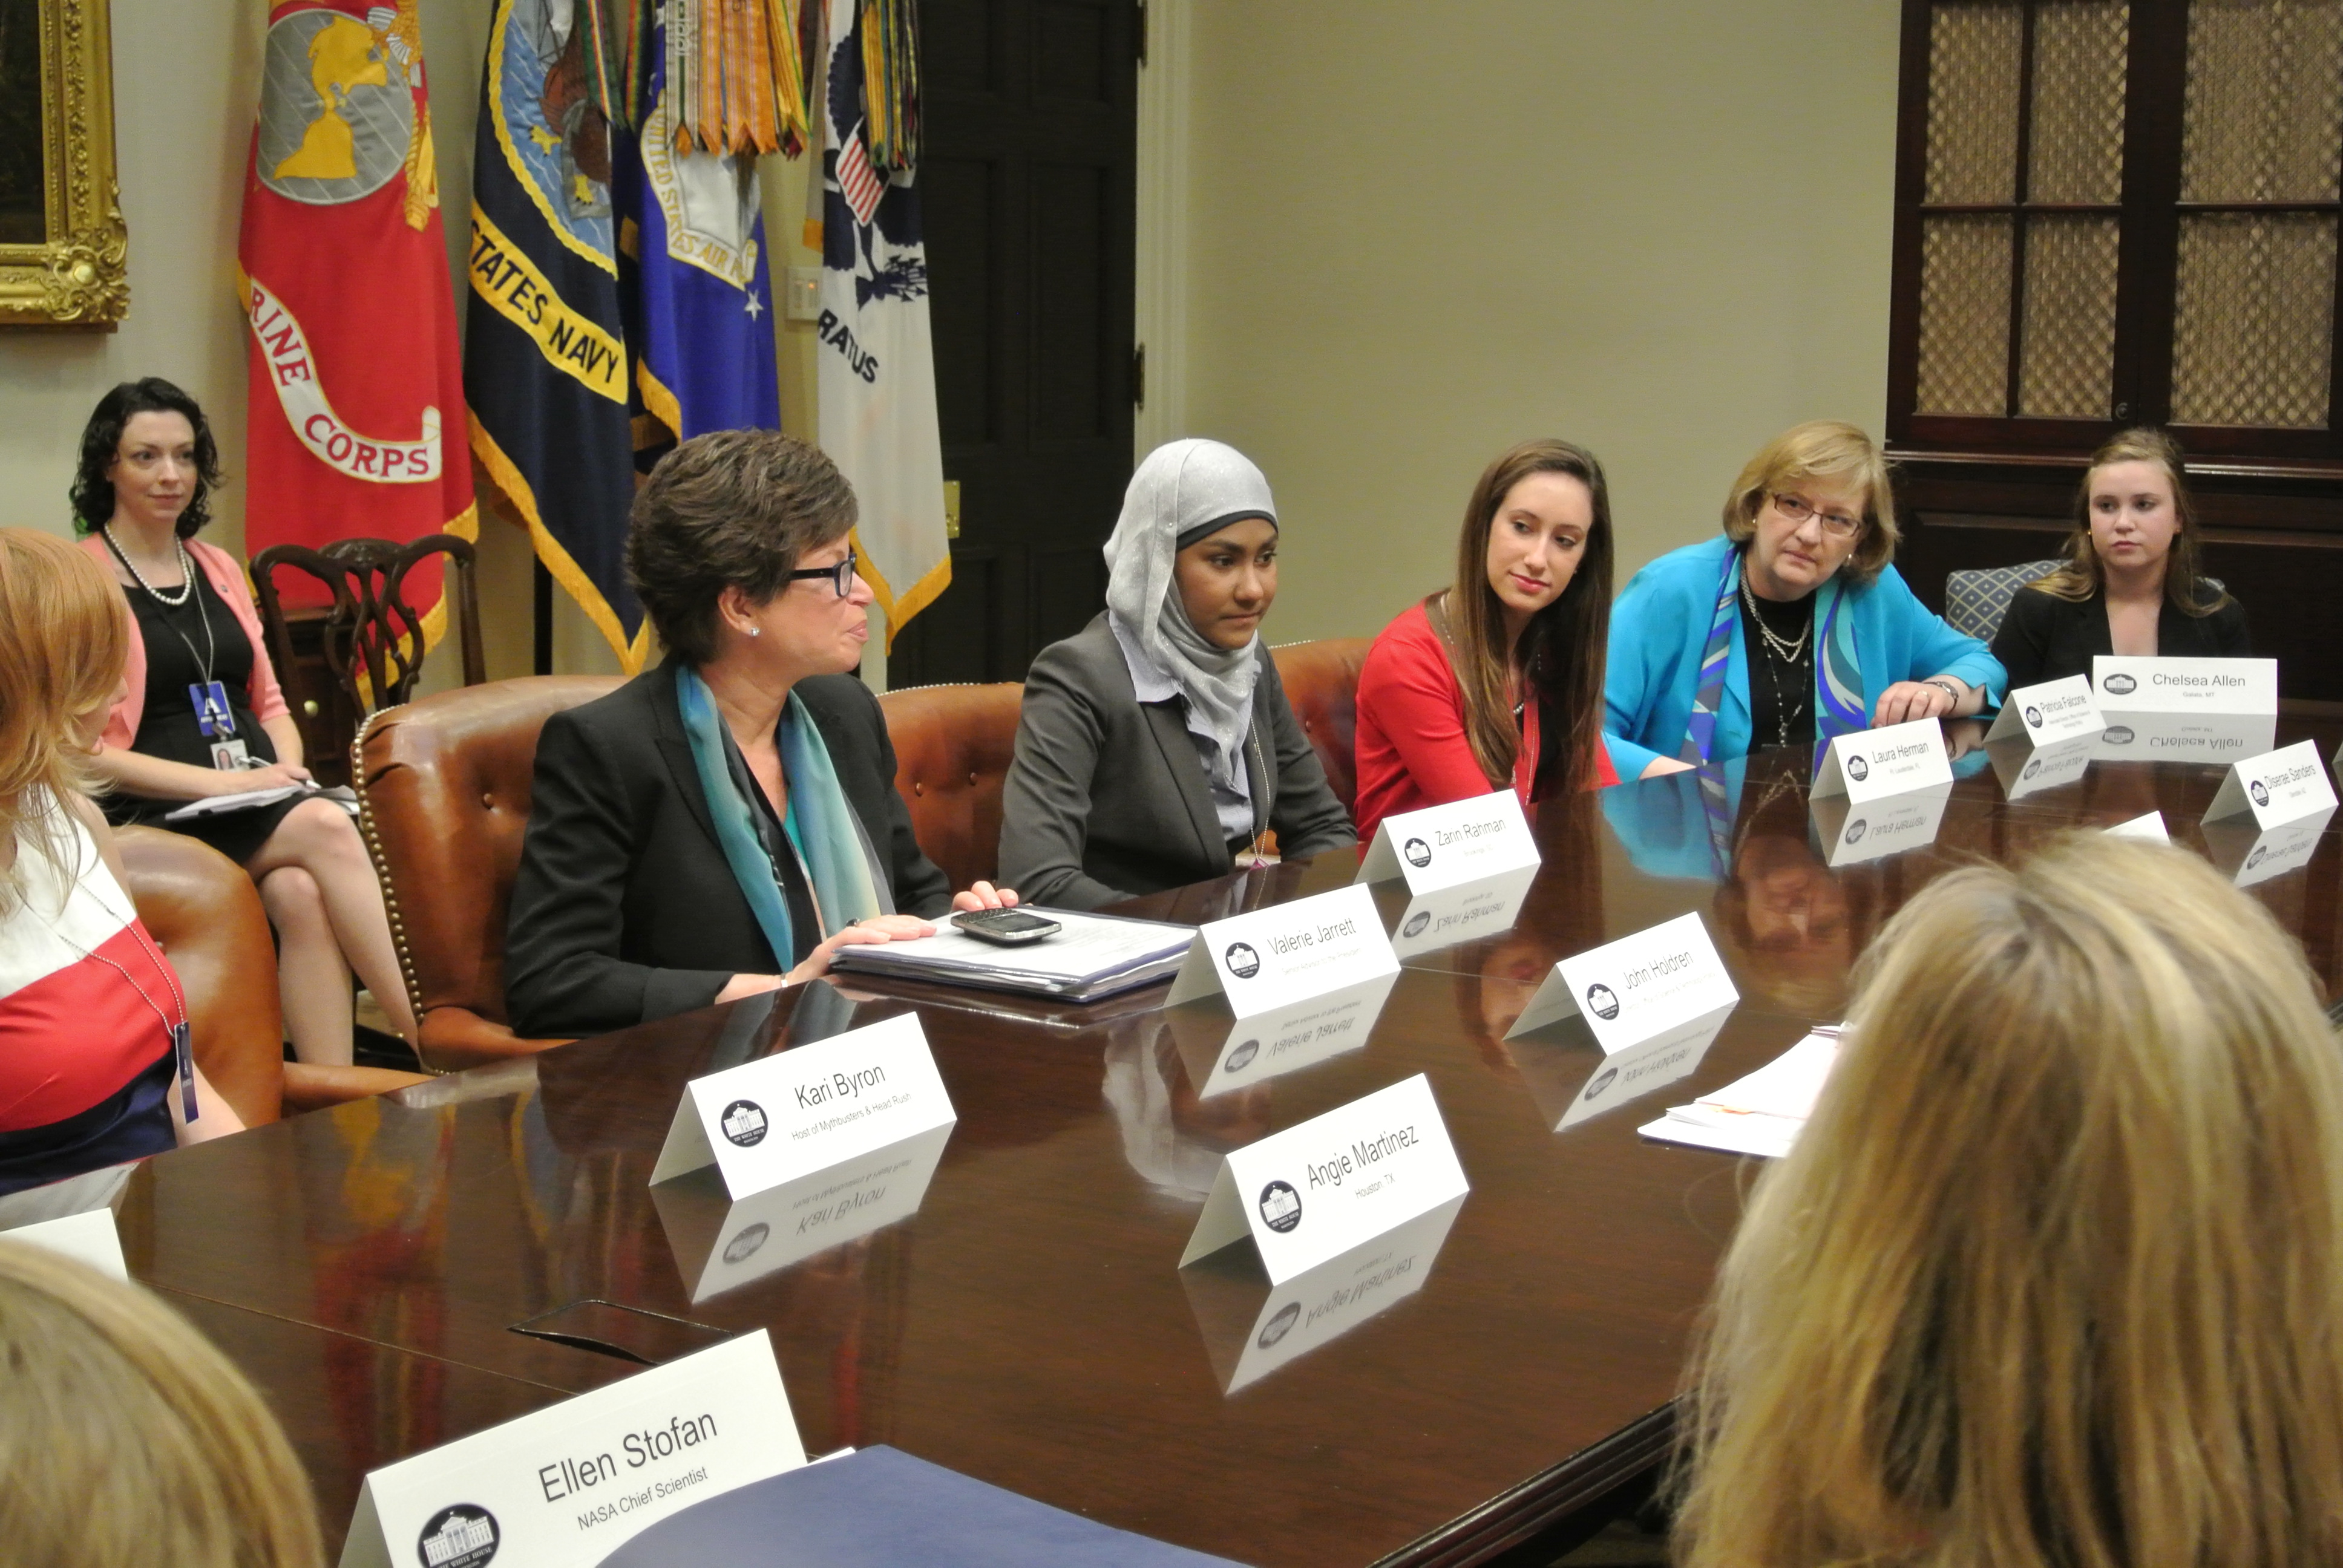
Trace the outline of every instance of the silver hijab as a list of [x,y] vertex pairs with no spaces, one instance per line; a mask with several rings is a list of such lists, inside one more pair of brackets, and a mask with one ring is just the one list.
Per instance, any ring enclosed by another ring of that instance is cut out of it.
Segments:
[[1187,703],[1187,728],[1213,740],[1215,781],[1242,797],[1249,793],[1242,756],[1252,717],[1252,695],[1258,674],[1259,633],[1239,649],[1222,649],[1206,639],[1189,620],[1176,588],[1173,560],[1180,548],[1237,521],[1257,517],[1277,523],[1271,490],[1257,467],[1232,447],[1208,439],[1188,438],[1161,446],[1142,461],[1131,480],[1118,522],[1103,550],[1110,575],[1106,598],[1111,624],[1139,688],[1174,686]]

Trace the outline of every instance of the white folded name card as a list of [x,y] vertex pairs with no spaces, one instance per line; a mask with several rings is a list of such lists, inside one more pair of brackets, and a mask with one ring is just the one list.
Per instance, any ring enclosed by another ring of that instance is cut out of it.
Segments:
[[2137,839],[2159,843],[2169,843],[2169,835],[2160,810],[2152,810],[2148,813],[2112,825],[2104,830],[2107,836]]
[[1382,821],[1354,880],[1373,883],[1402,877],[1412,894],[1421,894],[1540,864],[1541,857],[1516,795],[1509,789],[1389,817]]
[[2337,807],[2338,799],[2332,782],[2313,742],[2306,740],[2234,763],[2202,819],[2209,822],[2250,813],[2258,828],[2265,831]]
[[1739,996],[1697,913],[1689,913],[1556,963],[1506,1037],[1512,1039],[1582,1012],[1607,1056],[1678,1030],[1686,1031],[1736,1004]]
[[648,1526],[693,1503],[800,1466],[806,1459],[765,1330],[760,1330],[372,1472],[367,1476],[340,1561],[342,1568],[590,1568]]
[[2274,716],[2278,710],[2278,660],[2266,658],[2226,658],[2097,655],[2093,661],[2093,683],[2101,713],[2135,712]]
[[28,1242],[80,1261],[116,1280],[126,1282],[130,1280],[113,1211],[103,1207],[91,1211],[34,1222],[0,1232],[6,1240]]
[[2038,745],[2096,734],[2104,728],[2088,678],[2079,675],[2012,690],[1986,737],[1990,742],[2022,734]]
[[1201,926],[1166,1000],[1167,1006],[1218,995],[1223,995],[1235,1016],[1242,1019],[1301,1001],[1326,991],[1397,971],[1399,965],[1366,885],[1357,885]]
[[736,1201],[957,1120],[916,1015],[907,1014],[820,1041],[773,1054],[688,1083],[650,1181],[654,1184],[714,1162],[720,1169],[729,1192]]
[[1226,1155],[1181,1262],[1182,1267],[1251,1235],[1272,1285],[1277,1285],[1470,1191],[1426,1079],[1422,1073]]
[[1239,1345],[1232,1365],[1222,1345],[1207,1344],[1227,1392],[1232,1393],[1369,1320],[1422,1290],[1463,1201],[1459,1197],[1393,1229],[1366,1246],[1346,1252],[1272,1289]]
[[1395,973],[1342,988],[1273,1011],[1230,1021],[1214,1010],[1180,1008],[1165,1010],[1162,1014],[1199,1100],[1205,1100],[1312,1065],[1364,1046],[1396,980]]
[[1532,867],[1413,897],[1393,927],[1391,940],[1395,955],[1403,959],[1483,937],[1496,936],[1512,928],[1538,871]]
[[1815,797],[1845,796],[1851,803],[1860,804],[1953,780],[1939,721],[1930,719],[1834,737],[1810,795]]
[[1934,844],[1951,793],[1951,785],[1939,785],[1864,806],[1827,798],[1812,801],[1811,813],[1827,866],[1836,868],[1862,863]]
[[2306,865],[2313,858],[2334,812],[2331,808],[2268,829],[2258,829],[2243,814],[2227,821],[2205,822],[2201,829],[2209,859],[2239,888],[2250,887]]

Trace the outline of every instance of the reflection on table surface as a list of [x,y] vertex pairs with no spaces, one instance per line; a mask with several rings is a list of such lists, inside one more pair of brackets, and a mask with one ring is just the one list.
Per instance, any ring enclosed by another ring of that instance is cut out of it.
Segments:
[[[120,1211],[133,1273],[187,1301],[286,1413],[338,1533],[365,1468],[628,1373],[632,1363],[511,1332],[511,1325],[594,1298],[734,1331],[769,1328],[809,1452],[880,1442],[1117,1526],[1259,1564],[1473,1561],[1658,1459],[1687,1338],[1750,1174],[1727,1157],[1642,1141],[1635,1116],[1593,1115],[1556,1131],[1551,1068],[1502,1040],[1553,961],[1690,910],[1702,914],[1744,999],[1689,1073],[1646,1103],[1679,1103],[1751,1070],[1845,1009],[1848,968],[1887,918],[1931,878],[1979,859],[2012,859],[2056,832],[2162,811],[2178,843],[2196,848],[2220,769],[2172,763],[2107,766],[2011,802],[1982,751],[1966,759],[1926,847],[1833,869],[1805,796],[1812,758],[1799,750],[1545,804],[1534,815],[1545,863],[1504,930],[1412,955],[1356,1043],[1272,1076],[1230,1075],[1226,1038],[1187,1051],[1164,1011],[1133,1002],[1037,1012],[860,980],[703,1011],[160,1157],[133,1177]],[[1340,1332],[1243,1381],[1203,1326],[1264,1304],[1201,1310],[1175,1265],[1222,1153],[1421,1071],[1427,1074],[1472,1186],[1435,1257]],[[909,1213],[712,1292],[726,1212],[665,1221],[647,1180],[684,1084],[695,1076],[910,1010],[919,1013],[960,1119]],[[2291,867],[2251,888],[2298,935],[2331,996],[2338,974],[2338,834],[2326,829]],[[1133,903],[1130,912],[1194,921],[1346,885],[1358,861],[1351,852],[1265,869]]]

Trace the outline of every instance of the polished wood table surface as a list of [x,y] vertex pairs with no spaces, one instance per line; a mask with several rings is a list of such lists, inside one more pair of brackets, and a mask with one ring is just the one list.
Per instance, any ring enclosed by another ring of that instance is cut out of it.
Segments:
[[[1809,822],[1807,755],[1762,754],[1703,790],[1686,775],[1545,805],[1535,823],[1546,860],[1510,930],[1409,960],[1360,1047],[1234,1092],[1202,1100],[1182,1039],[1158,991],[1081,1010],[916,987],[819,986],[680,1017],[159,1157],[136,1173],[120,1211],[132,1271],[188,1308],[263,1384],[310,1464],[330,1533],[342,1530],[363,1471],[735,1332],[769,1328],[809,1452],[880,1442],[1102,1522],[1259,1565],[1473,1563],[1516,1543],[1660,1461],[1688,1342],[1755,1163],[1641,1140],[1636,1125],[1756,1067],[1845,1007],[1849,965],[1892,912],[1935,875],[1979,859],[2012,859],[2056,832],[2157,810],[2189,846],[2220,770],[2177,764],[2096,765],[2081,782],[2010,803],[1991,768],[1956,783],[1933,844],[1862,866],[1827,868]],[[690,1298],[725,1205],[703,1177],[649,1191],[648,1174],[689,1079],[908,1010],[918,1012],[960,1119],[916,1214],[699,1302]],[[1418,1072],[1427,1074],[1473,1189],[1413,1294],[1232,1393],[1225,1374],[1269,1290],[1243,1251],[1176,1267],[1221,1153]],[[1553,960],[1690,910],[1704,916],[1744,999],[1692,1075],[1558,1133],[1552,1129],[1600,1057],[1576,1021],[1519,1042],[1502,1039]],[[2337,989],[2343,835],[2328,829],[2306,865],[2253,889],[2305,945],[2330,997]],[[1133,911],[1200,920],[1345,884],[1356,860],[1337,854],[1137,901]],[[551,1312],[568,1342],[514,1331]]]

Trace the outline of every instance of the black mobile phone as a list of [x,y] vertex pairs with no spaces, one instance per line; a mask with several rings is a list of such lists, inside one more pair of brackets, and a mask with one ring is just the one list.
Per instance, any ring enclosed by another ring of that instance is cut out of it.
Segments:
[[1062,930],[1061,923],[1019,909],[998,909],[954,913],[951,923],[973,937],[1001,945],[1019,945],[1044,939]]

